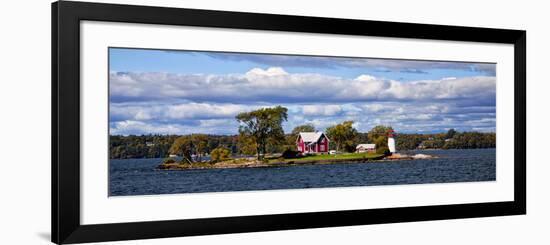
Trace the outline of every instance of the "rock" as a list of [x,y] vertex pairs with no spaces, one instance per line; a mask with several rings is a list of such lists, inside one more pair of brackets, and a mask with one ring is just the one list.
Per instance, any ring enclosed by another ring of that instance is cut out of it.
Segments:
[[386,157],[386,159],[391,160],[397,160],[410,159],[411,157],[407,155],[403,154],[396,153],[392,154]]
[[414,159],[424,159],[433,158],[433,156],[424,154],[416,154],[411,157]]

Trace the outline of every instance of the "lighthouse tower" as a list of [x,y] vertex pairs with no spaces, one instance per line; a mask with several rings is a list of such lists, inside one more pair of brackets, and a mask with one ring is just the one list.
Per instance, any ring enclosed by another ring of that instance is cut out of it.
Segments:
[[396,148],[394,136],[394,132],[391,128],[388,132],[388,148],[391,154],[395,153],[396,152]]

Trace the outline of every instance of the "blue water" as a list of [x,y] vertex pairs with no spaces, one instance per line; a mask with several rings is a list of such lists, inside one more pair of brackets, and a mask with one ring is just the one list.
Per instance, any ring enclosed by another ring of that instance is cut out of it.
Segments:
[[310,165],[263,168],[217,169],[168,171],[154,169],[163,159],[110,159],[109,174],[109,192],[111,196],[160,194],[183,193],[220,192],[235,191],[310,188],[362,186],[459,182],[492,181],[496,180],[496,170],[495,149],[469,149],[467,150],[427,150],[415,152],[439,156],[435,159],[412,160],[385,162],[333,164],[329,165]]

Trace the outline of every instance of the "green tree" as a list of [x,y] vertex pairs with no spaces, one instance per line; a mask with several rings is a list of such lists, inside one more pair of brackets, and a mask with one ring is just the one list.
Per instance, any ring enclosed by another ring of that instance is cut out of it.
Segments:
[[190,136],[182,136],[178,138],[174,141],[174,142],[169,150],[170,154],[172,154],[179,155],[183,157],[182,162],[185,162],[191,164],[192,162],[193,143]]
[[449,129],[446,134],[445,139],[450,139],[454,137],[454,136],[457,132],[453,129]]
[[285,136],[286,140],[285,139],[286,145],[282,148],[285,148],[281,150],[295,150],[296,148],[296,141],[300,132],[316,132],[314,125],[310,124],[305,124],[297,126],[291,131],[291,133]]
[[426,149],[438,149],[443,147],[445,143],[446,142],[442,139],[434,138],[430,138],[430,139],[423,141],[423,144]]
[[368,132],[368,137],[370,141],[376,144],[376,152],[380,154],[385,154],[389,153],[389,149],[387,144],[388,140],[388,132],[393,131],[393,128],[389,126],[379,125],[378,125],[374,127]]
[[197,156],[197,161],[200,162],[202,161],[202,157],[205,152],[206,154],[206,152],[208,145],[208,136],[204,134],[194,134],[192,135],[191,136],[191,140],[194,147],[193,148],[194,152]]
[[494,133],[467,132],[456,133],[456,135],[451,139],[446,141],[442,147],[442,148],[447,149],[459,149],[480,148],[492,148],[496,147],[496,134]]
[[252,155],[256,154],[257,145],[255,139],[252,137],[243,133],[240,133],[238,137],[237,144],[239,151],[239,153],[246,155]]
[[301,132],[315,132],[316,130],[314,126],[315,125],[309,124],[306,124],[297,126],[292,130],[291,134],[295,136],[296,136]]
[[410,150],[415,149],[421,144],[425,137],[423,135],[419,134],[400,134],[398,139],[396,143],[397,144],[397,148],[401,150]]
[[214,163],[221,161],[226,160],[230,158],[230,150],[224,147],[219,147],[211,151],[211,162]]
[[380,137],[384,137],[384,138],[387,143],[387,136],[389,131],[393,131],[393,128],[389,126],[379,125],[378,125],[374,127],[368,132],[368,137],[372,142]]
[[355,141],[358,134],[357,130],[353,126],[354,121],[346,121],[342,123],[331,127],[326,129],[327,137],[336,144],[336,151],[343,150],[350,152],[350,151],[354,151]]
[[263,158],[266,152],[268,143],[280,142],[284,141],[284,131],[282,127],[282,122],[287,120],[287,108],[279,106],[272,108],[264,108],[249,112],[245,112],[241,113],[236,116],[237,121],[241,124],[239,128],[239,133],[253,138],[256,144],[256,153],[259,160]]
[[379,136],[372,141],[376,146],[376,153],[385,155],[389,154],[389,149],[387,143],[387,136],[381,136],[383,135]]

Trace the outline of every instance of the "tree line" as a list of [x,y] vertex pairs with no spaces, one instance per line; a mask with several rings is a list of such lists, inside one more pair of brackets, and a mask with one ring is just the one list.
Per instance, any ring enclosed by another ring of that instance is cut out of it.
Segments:
[[458,132],[451,128],[447,133],[423,134],[399,134],[396,139],[397,148],[403,150],[408,150],[420,148],[423,149],[464,149],[487,148],[496,148],[496,133],[491,132],[487,133],[477,132]]
[[[193,135],[187,135],[183,136],[179,135],[151,135],[131,135],[127,136],[115,135],[110,136],[109,147],[111,159],[147,158],[165,158],[172,154],[182,153],[176,150],[174,144],[177,139],[190,137]],[[233,152],[237,152],[237,144],[238,136],[230,135],[203,135],[198,139],[205,139],[205,147],[201,142],[201,150],[208,154],[215,149],[221,146],[228,149]],[[185,143],[185,140],[181,139],[179,143]],[[193,138],[197,138],[195,135]]]

